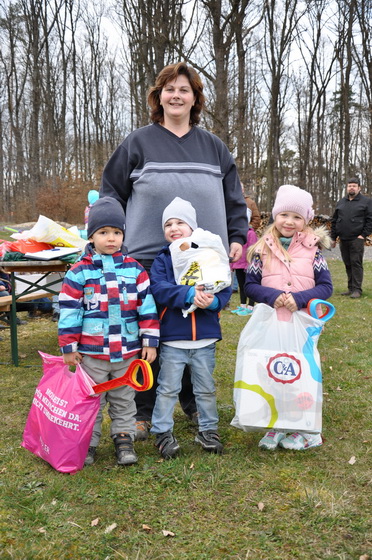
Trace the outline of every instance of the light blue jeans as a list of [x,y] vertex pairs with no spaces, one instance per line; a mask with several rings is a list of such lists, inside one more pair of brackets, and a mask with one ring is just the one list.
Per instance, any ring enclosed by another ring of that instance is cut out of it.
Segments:
[[174,424],[173,417],[174,409],[181,388],[184,369],[187,364],[190,368],[191,378],[198,413],[199,431],[217,430],[218,418],[214,380],[212,375],[215,367],[215,343],[205,347],[196,349],[181,349],[162,344],[160,354],[160,370],[158,378],[158,385],[155,404],[152,417],[152,425],[151,432],[155,434],[172,431]]

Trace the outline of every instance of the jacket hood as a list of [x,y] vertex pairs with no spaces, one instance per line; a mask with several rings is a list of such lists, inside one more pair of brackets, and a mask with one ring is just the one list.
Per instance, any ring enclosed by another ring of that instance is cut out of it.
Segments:
[[331,247],[331,242],[332,242],[329,231],[325,226],[320,226],[318,227],[313,229],[313,231],[314,235],[318,237],[320,239],[316,242],[321,248],[330,249]]

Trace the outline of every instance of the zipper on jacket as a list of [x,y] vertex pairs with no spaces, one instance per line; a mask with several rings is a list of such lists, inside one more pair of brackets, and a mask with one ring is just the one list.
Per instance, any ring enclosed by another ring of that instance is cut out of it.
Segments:
[[159,320],[163,320],[162,319],[164,315],[167,310],[167,307],[165,307],[161,313],[159,317]]
[[[191,312],[193,313],[190,313],[191,325],[191,330],[192,340],[197,340],[196,333],[196,321],[195,312]],[[165,307],[161,313],[159,317],[160,322],[163,318],[167,310],[167,307]]]
[[192,340],[196,340],[196,321],[195,312],[193,312],[189,315],[191,315],[192,335]]
[[126,286],[124,286],[123,289],[123,301],[126,306],[128,303],[128,296]]

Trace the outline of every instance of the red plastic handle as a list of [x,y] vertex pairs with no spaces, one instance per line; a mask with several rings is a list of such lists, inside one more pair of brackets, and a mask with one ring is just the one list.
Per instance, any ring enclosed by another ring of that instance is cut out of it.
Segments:
[[[136,359],[130,365],[124,375],[116,379],[110,380],[94,386],[93,387],[94,394],[99,394],[119,387],[125,385],[131,386],[133,388],[137,391],[145,391],[149,389],[153,386],[153,375],[151,366],[146,360]],[[137,379],[137,375],[140,368],[142,372],[143,380],[142,386]]]

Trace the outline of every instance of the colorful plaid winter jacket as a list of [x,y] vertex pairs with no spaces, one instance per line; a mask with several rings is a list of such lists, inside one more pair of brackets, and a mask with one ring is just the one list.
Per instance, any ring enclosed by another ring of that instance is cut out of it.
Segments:
[[155,303],[149,287],[150,283],[147,273],[137,261],[120,251],[110,255],[94,254],[91,244],[87,244],[85,255],[66,273],[59,298],[60,318],[58,327],[59,343],[62,353],[79,352],[113,362],[119,362],[136,354],[145,346],[157,347],[159,339],[159,323]]

